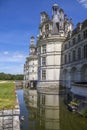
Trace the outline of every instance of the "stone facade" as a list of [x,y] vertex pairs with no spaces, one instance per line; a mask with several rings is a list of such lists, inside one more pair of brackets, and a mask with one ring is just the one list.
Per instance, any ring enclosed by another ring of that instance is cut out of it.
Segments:
[[20,110],[19,105],[16,105],[14,109],[4,110],[5,109],[1,110],[0,111],[0,130],[20,130],[20,122],[19,118],[20,114]]
[[50,20],[50,19],[46,12],[42,12],[41,15],[41,22],[39,28],[40,31],[37,43],[38,55],[38,84],[37,86],[39,87],[43,85],[45,87],[46,85],[47,87],[49,83],[51,87],[52,85],[52,81],[58,88],[60,79],[61,61],[61,56],[62,50],[61,52],[62,44],[65,42],[66,38],[71,32],[73,28],[73,25],[71,19],[69,21],[64,13],[63,9],[59,8],[60,7],[56,4],[54,4],[52,8],[52,20]]
[[81,23],[77,24],[77,26],[72,32],[72,33],[71,37],[66,39],[66,40],[62,46],[62,55],[61,74],[63,81],[62,83],[64,86],[71,87],[71,82],[87,82],[87,20],[86,20]]
[[33,87],[34,85],[35,83],[36,85],[37,77],[38,79],[37,74],[38,68],[37,70],[38,66],[38,65],[37,61],[38,63],[37,58],[37,53],[36,48],[34,44],[34,37],[32,36],[30,40],[30,56],[26,58],[26,61],[24,65],[24,82],[25,86],[29,86]]

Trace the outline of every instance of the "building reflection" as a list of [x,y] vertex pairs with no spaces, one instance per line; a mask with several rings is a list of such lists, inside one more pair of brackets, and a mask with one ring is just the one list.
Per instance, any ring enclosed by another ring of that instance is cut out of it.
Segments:
[[38,90],[37,105],[37,130],[59,130],[59,98],[57,89],[56,88],[54,92],[54,89],[44,88],[39,88]]
[[30,130],[59,130],[60,125],[59,124],[59,98],[57,89],[43,88],[39,88],[37,91],[37,107],[36,109],[36,105],[33,104],[33,108],[32,105],[30,102],[31,102],[28,95],[27,96],[25,91],[24,95],[25,94],[24,96],[26,105],[29,112],[29,122]]

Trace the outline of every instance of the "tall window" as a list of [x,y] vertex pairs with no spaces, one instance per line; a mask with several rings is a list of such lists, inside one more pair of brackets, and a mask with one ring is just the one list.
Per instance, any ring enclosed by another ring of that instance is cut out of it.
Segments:
[[65,55],[65,60],[64,58],[65,61],[65,65],[67,62],[67,55]]
[[68,46],[70,49],[70,42],[69,40]]
[[49,24],[46,24],[45,27],[45,37],[48,37],[49,31]]
[[41,58],[42,57],[38,56],[38,64],[40,67],[41,63]]
[[41,52],[41,47],[39,47],[38,50],[38,54],[42,53]]
[[86,29],[83,33],[84,37],[84,39],[87,38],[87,31]]
[[46,80],[46,70],[44,69],[42,69],[42,80]]
[[65,44],[65,51],[67,48],[67,44]]
[[45,95],[42,95],[42,103],[44,106],[45,102]]
[[73,46],[76,42],[76,39],[74,37],[73,40]]
[[84,46],[84,58],[87,58],[87,44],[85,45]]
[[73,58],[73,61],[77,60],[76,59],[76,53],[74,49],[73,52],[73,56],[72,54]]
[[42,48],[42,53],[46,53],[46,45],[43,45]]
[[82,41],[81,40],[81,35],[79,33],[78,38],[78,42]]
[[71,62],[71,54],[69,52],[69,62]]
[[81,58],[81,48],[78,48],[78,60],[82,59]]
[[46,57],[42,57],[42,66],[45,66],[46,64]]

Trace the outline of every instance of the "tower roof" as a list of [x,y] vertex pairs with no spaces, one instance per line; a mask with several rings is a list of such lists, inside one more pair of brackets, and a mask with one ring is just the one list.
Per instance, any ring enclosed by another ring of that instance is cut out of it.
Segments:
[[57,5],[56,3],[52,6],[53,10],[58,9],[58,3]]
[[56,3],[52,6],[55,7],[53,6],[58,7],[58,4],[57,5]]

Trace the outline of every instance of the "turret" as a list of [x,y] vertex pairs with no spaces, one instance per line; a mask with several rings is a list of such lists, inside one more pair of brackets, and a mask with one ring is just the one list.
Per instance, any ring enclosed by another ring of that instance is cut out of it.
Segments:
[[46,12],[41,12],[41,23],[42,23],[49,19],[49,18]]
[[61,9],[59,10],[60,22],[60,29],[63,30],[64,30],[64,13],[63,9]]
[[53,25],[53,29],[52,33],[56,35],[59,33],[59,8],[57,4],[54,4],[52,8],[52,12],[53,16],[52,17]]
[[33,55],[35,52],[35,48],[34,41],[35,43],[35,38],[32,36],[30,39],[30,55]]
[[55,22],[59,22],[59,8],[57,4],[54,4],[52,8],[53,21],[53,22],[57,23]]

